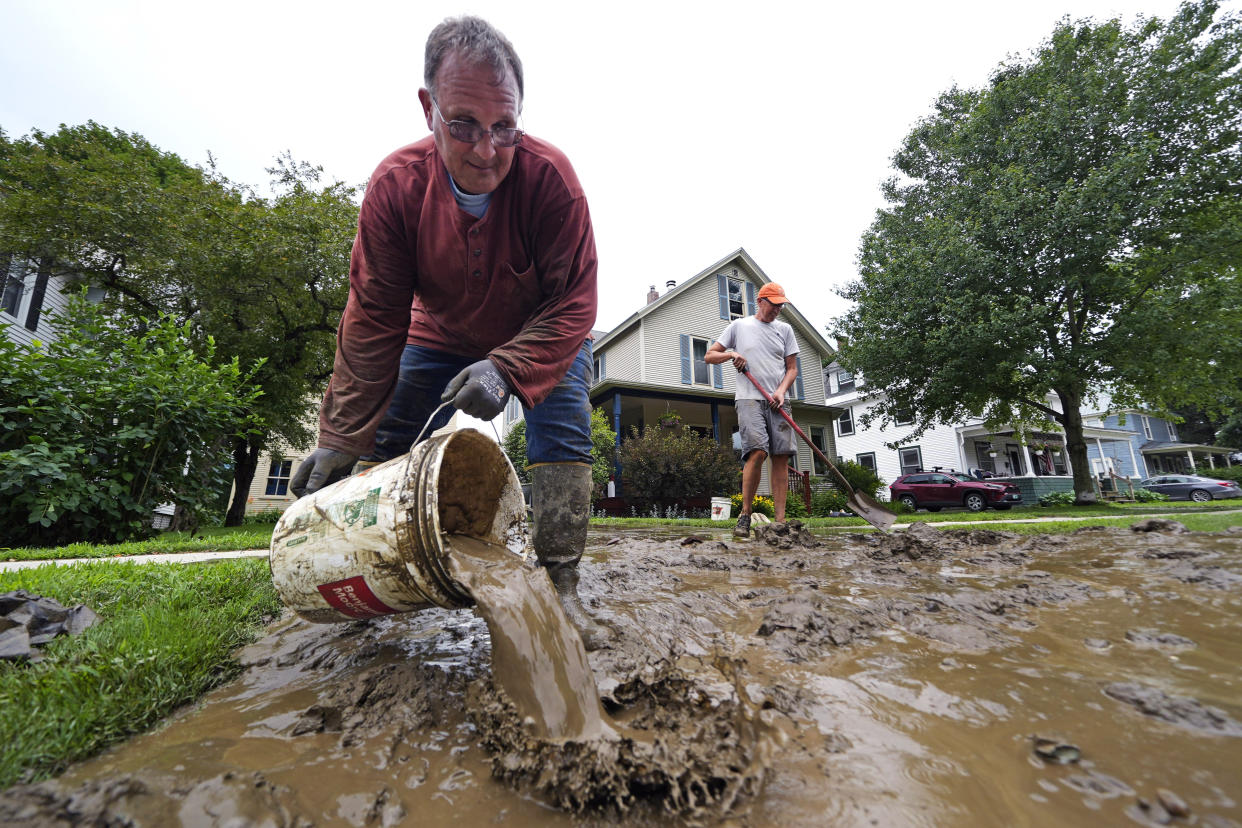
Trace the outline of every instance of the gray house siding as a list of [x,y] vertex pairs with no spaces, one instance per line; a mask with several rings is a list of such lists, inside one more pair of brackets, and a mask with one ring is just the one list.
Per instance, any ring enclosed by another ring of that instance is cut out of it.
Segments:
[[7,339],[30,346],[36,341],[47,343],[57,339],[53,318],[65,309],[69,284],[59,275],[40,274],[36,268],[21,260],[0,258],[0,324],[9,325],[5,330]]

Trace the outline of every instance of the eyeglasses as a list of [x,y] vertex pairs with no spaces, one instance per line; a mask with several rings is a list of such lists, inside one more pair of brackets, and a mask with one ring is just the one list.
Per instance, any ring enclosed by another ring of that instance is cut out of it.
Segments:
[[450,136],[457,140],[469,144],[474,144],[481,140],[485,134],[490,134],[493,145],[497,147],[506,148],[520,144],[525,134],[523,130],[517,128],[501,127],[496,127],[489,130],[471,122],[459,120],[446,120],[439,109],[437,102],[432,98],[433,107],[443,123],[447,126]]

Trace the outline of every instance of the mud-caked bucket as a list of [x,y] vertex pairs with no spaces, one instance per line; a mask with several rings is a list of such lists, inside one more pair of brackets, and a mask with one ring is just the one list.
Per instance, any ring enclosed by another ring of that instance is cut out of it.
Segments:
[[273,531],[270,559],[273,582],[284,604],[309,621],[328,623],[435,607],[458,608],[472,605],[470,594],[448,575],[447,556],[452,551],[445,537],[452,534],[470,535],[507,548],[516,555],[523,554],[526,541],[525,507],[519,479],[498,443],[470,428],[423,441],[407,454],[361,472],[295,501],[283,514]]

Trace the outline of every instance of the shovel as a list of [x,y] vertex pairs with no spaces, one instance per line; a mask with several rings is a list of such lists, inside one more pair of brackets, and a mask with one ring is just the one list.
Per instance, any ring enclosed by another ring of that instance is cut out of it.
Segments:
[[[841,472],[807,436],[782,407],[775,408],[806,444],[831,470],[848,495],[847,504],[854,512],[880,531],[888,532],[898,517],[870,496],[855,490]],[[751,374],[746,368],[740,370],[762,395],[770,406],[774,399]]]

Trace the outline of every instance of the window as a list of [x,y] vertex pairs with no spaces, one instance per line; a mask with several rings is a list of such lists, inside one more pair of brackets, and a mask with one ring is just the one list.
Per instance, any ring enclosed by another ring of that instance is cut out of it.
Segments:
[[906,408],[900,408],[895,414],[895,425],[907,425],[913,423],[914,418],[913,416],[912,409]]
[[740,318],[745,316],[745,303],[743,290],[743,284],[739,279],[727,279],[728,303],[729,319],[731,320]]
[[1175,442],[1179,440],[1177,433],[1176,427],[1174,423],[1166,420],[1169,440]]
[[870,452],[856,455],[856,462],[861,466],[869,470],[874,473],[877,471],[876,456],[874,452]]
[[908,474],[919,471],[922,467],[921,454],[921,448],[916,446],[915,447],[903,448],[899,450],[899,460],[902,475]]
[[12,262],[10,257],[2,257],[0,261],[0,310],[14,317],[18,317],[24,291],[26,272],[21,264]]
[[[809,429],[809,434],[812,444],[827,456],[827,449],[824,426],[811,426]],[[829,471],[827,465],[822,461],[818,455],[812,452],[813,457],[812,462],[813,473],[818,476],[828,475]]]
[[711,385],[711,375],[710,366],[706,363],[705,358],[709,345],[708,341],[704,339],[692,338],[692,360],[693,384]]
[[292,461],[272,459],[267,481],[265,494],[271,496],[281,496],[286,495],[291,474]]
[[603,372],[600,358],[596,357],[593,362],[593,382],[597,383],[601,381],[603,377]]
[[1146,415],[1141,417],[1142,426],[1144,437],[1148,440],[1153,440],[1153,435],[1150,420]]
[[855,389],[855,381],[852,373],[845,370],[839,370],[837,373],[837,379],[838,393]]
[[515,395],[511,394],[509,400],[506,404],[504,415],[504,424],[512,424],[522,418],[521,403],[520,399]]
[[838,436],[848,436],[854,434],[854,427],[852,419],[852,408],[847,407],[837,420],[838,432]]

